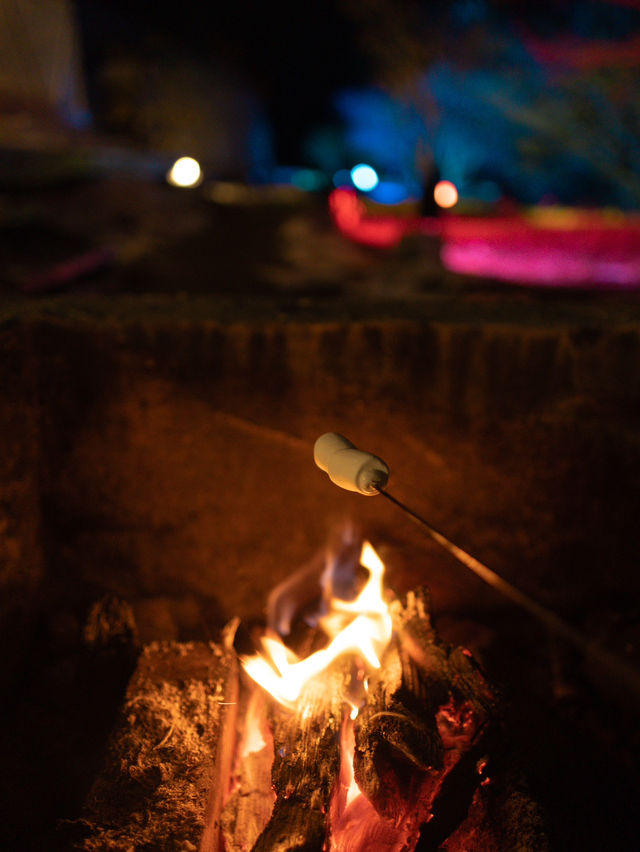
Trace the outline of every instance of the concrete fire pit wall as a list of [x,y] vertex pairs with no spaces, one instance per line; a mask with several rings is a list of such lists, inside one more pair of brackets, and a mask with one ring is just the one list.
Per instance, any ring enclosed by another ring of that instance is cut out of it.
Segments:
[[4,365],[2,425],[8,437],[2,464],[3,509],[14,534],[2,544],[8,551],[3,583],[11,592],[16,615],[40,585],[46,606],[67,607],[110,590],[133,603],[143,638],[190,638],[234,615],[259,616],[270,588],[312,557],[334,527],[348,517],[360,523],[389,558],[391,582],[399,591],[421,581],[431,586],[437,611],[495,606],[495,594],[425,539],[409,520],[384,501],[341,492],[312,464],[312,442],[323,431],[336,430],[386,459],[392,470],[390,489],[463,546],[540,599],[581,621],[614,596],[638,594],[636,494],[640,470],[640,342],[637,328],[618,325],[605,329],[399,320],[311,323],[219,323],[211,321],[40,321],[1,331],[0,344],[10,356]]
[[4,650],[0,657],[0,681],[11,673],[17,658],[16,649],[24,649],[34,624],[38,599],[43,580],[43,568],[38,478],[39,438],[38,410],[31,333],[32,329],[16,324],[2,330],[0,334],[0,639]]

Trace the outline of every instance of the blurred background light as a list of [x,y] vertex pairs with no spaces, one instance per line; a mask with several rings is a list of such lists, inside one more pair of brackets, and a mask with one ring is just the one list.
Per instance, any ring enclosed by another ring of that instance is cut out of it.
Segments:
[[434,188],[434,200],[438,206],[446,209],[455,206],[458,201],[458,192],[456,187],[452,182],[445,180],[440,180]]
[[200,165],[194,158],[188,157],[180,157],[173,165],[167,174],[167,180],[171,185],[186,188],[197,186],[202,181],[202,173]]
[[411,198],[413,194],[410,189],[401,182],[380,180],[377,185],[373,188],[370,194],[371,199],[377,203],[390,205],[399,204]]
[[358,189],[364,192],[370,191],[378,185],[379,181],[378,175],[374,168],[366,164],[358,164],[351,169],[350,175],[354,186]]
[[295,171],[291,179],[291,183],[299,189],[312,192],[317,191],[325,187],[327,183],[327,179],[323,172],[319,170],[306,168],[302,168]]
[[351,172],[347,169],[341,169],[336,171],[332,178],[333,183],[336,188],[345,187],[352,187]]

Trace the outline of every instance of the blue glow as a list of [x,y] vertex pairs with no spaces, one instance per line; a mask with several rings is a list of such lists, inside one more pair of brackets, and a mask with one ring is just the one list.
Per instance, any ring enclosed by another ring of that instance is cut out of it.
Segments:
[[275,185],[286,186],[293,186],[304,191],[316,191],[325,187],[328,181],[326,176],[321,170],[291,166],[276,166],[271,171],[269,175],[269,182]]
[[270,176],[270,182],[276,185],[289,185],[293,183],[293,177],[298,169],[292,166],[275,166],[272,170]]
[[336,188],[345,187],[345,186],[350,187],[352,186],[351,175],[350,171],[346,169],[339,169],[333,176],[333,183]]
[[371,192],[369,197],[375,202],[383,204],[398,204],[407,200],[417,193],[412,193],[409,188],[402,183],[394,181],[389,181],[381,180]]
[[421,177],[416,173],[416,150],[431,149],[432,145],[425,136],[426,132],[424,121],[414,108],[405,103],[406,99],[396,102],[388,92],[377,89],[348,89],[339,93],[334,100],[336,110],[345,127],[345,154],[356,162],[375,163],[378,171],[404,183]]
[[500,187],[495,181],[487,180],[482,180],[473,187],[472,195],[480,200],[484,202],[491,203],[499,201],[502,194]]
[[322,189],[327,183],[325,175],[318,170],[303,168],[294,172],[291,178],[291,183],[298,188],[307,191],[316,191]]
[[370,191],[376,187],[380,181],[376,171],[371,166],[364,164],[358,164],[351,169],[351,180],[356,188],[364,192]]

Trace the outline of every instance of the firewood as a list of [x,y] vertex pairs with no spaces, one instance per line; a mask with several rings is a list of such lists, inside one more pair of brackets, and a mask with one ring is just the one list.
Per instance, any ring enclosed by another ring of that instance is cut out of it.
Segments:
[[270,818],[273,808],[275,797],[271,784],[271,771],[273,763],[273,739],[268,728],[265,714],[266,696],[251,682],[248,689],[240,689],[236,753],[230,787],[230,792],[221,815],[221,833],[224,852],[247,852],[251,849]]
[[347,675],[344,662],[338,661],[319,679],[311,681],[304,689],[295,712],[277,706],[273,708],[271,721],[274,740],[274,760],[272,772],[272,781],[277,797],[271,818],[253,848],[253,852],[322,852],[327,834],[327,816],[332,792],[338,776],[340,764],[339,734],[345,709],[344,694]]
[[[271,702],[269,715],[274,747],[271,779],[276,798],[270,819],[252,847],[245,842],[251,831],[244,816],[229,824],[238,832],[226,852],[320,852],[336,841],[339,850],[392,849],[399,843],[418,852],[463,852],[515,852],[524,836],[522,850],[541,852],[547,848],[538,810],[526,792],[513,783],[511,756],[502,739],[499,697],[469,653],[440,641],[430,621],[428,594],[419,588],[391,606],[395,634],[381,661],[381,668],[370,674],[367,693],[354,724],[355,747],[353,766],[356,781],[365,798],[342,799],[347,784],[340,774],[341,725],[348,711],[344,696],[352,694],[359,662],[340,657],[325,673],[308,683],[294,712]],[[522,822],[524,835],[518,836],[517,821]],[[311,647],[314,633],[304,640]]]
[[405,808],[405,802],[427,771],[441,769],[443,762],[443,747],[433,716],[422,712],[412,693],[404,683],[400,649],[394,641],[383,658],[383,668],[370,680],[368,701],[355,723],[354,775],[359,787],[380,814],[391,820],[396,819]]
[[215,852],[219,849],[219,815],[231,765],[237,682],[235,655],[230,648],[208,643],[156,642],[145,646],[129,684],[118,722],[107,745],[104,768],[95,781],[87,799],[82,818],[63,827],[71,847],[86,852],[151,848],[158,850],[188,849]]
[[[451,648],[438,639],[430,621],[427,592],[419,589],[409,593],[405,605],[395,602],[392,608],[396,637],[384,656],[381,669],[371,678],[368,702],[356,721],[356,747],[354,757],[354,773],[360,788],[382,816],[397,821],[406,811],[408,801],[426,821],[445,778],[464,754],[476,746],[497,704],[492,691],[470,656],[460,649]],[[474,789],[482,780],[474,777]]]

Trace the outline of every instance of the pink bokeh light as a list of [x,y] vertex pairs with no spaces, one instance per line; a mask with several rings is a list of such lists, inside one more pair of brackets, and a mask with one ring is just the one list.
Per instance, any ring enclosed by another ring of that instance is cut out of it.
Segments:
[[439,217],[408,217],[372,215],[354,191],[341,188],[331,193],[329,203],[333,221],[345,236],[361,244],[379,248],[393,248],[408,234],[423,234],[440,237],[442,241],[441,257],[445,267],[455,272],[527,285],[569,287],[640,288],[640,215],[618,213],[612,217],[601,211],[562,211],[560,215],[548,211],[545,215],[518,212],[510,216],[478,217],[445,214]]

